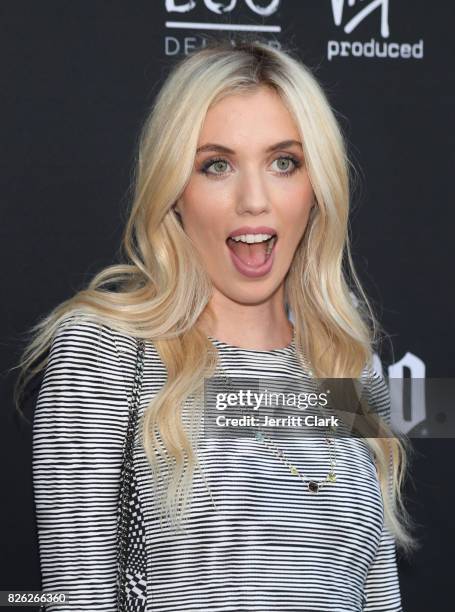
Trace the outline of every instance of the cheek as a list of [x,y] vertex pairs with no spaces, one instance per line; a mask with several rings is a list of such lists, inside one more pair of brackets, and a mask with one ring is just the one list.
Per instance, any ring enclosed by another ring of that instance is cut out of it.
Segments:
[[201,202],[194,206],[188,206],[185,208],[184,229],[194,246],[207,262],[211,259],[216,259],[216,254],[220,252],[221,246],[222,219],[207,205],[203,206]]
[[196,179],[193,184],[187,187],[182,205],[183,212],[184,228],[188,235],[198,247],[198,250],[206,252],[214,249],[216,244],[219,249],[219,245],[226,223],[226,200],[218,187],[217,193],[213,188],[201,187]]
[[214,238],[210,231],[210,227],[207,223],[207,218],[201,217],[195,217],[192,221],[191,228],[188,228],[187,232],[196,248],[200,253],[205,255],[214,250]]
[[288,243],[294,248],[297,246],[304,234],[307,228],[313,202],[313,198],[312,193],[308,194],[306,191],[303,196],[293,198],[289,198],[285,211],[282,211],[282,226],[286,228],[287,238]]

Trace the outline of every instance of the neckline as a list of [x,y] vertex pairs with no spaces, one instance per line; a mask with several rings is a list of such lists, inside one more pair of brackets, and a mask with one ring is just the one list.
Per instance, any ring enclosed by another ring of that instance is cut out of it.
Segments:
[[289,344],[284,347],[273,349],[249,349],[230,344],[229,344],[214,337],[209,335],[206,336],[211,342],[217,346],[241,352],[247,354],[257,354],[261,355],[274,354],[283,354],[290,353],[294,352],[295,346],[295,338],[294,336]]

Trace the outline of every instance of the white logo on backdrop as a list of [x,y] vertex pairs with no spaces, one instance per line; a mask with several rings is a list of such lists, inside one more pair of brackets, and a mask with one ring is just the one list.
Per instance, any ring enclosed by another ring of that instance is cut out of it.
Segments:
[[[165,0],[165,6],[167,13],[178,13],[188,17],[190,12],[199,6],[204,7],[213,14],[213,18],[208,21],[166,20],[165,24],[166,28],[178,31],[184,30],[227,31],[239,31],[281,33],[281,26],[277,24],[254,23],[254,19],[245,24],[237,23],[227,23],[216,20],[215,16],[231,13],[236,8],[247,8],[262,19],[274,14],[279,8],[281,0],[271,0],[264,6],[260,5],[254,0],[231,0],[228,4],[219,2],[215,0],[204,0],[200,2],[193,0],[177,1],[179,0]],[[181,37],[177,36],[165,36],[165,55],[176,55],[182,53],[187,54],[201,46],[201,41],[194,35]],[[271,40],[270,44],[275,47],[280,47],[279,41]]]
[[[414,354],[407,352],[401,360],[393,364],[388,367],[388,373],[390,381],[389,387],[392,407],[391,421],[394,428],[406,434],[415,427],[426,420],[425,383],[426,368],[424,362]],[[405,368],[410,372],[410,418],[405,420],[404,392]]]
[[[348,57],[406,59],[421,59],[423,55],[423,39],[413,43],[401,42],[377,41],[372,37],[369,41],[335,40],[328,40],[327,53],[327,59]],[[383,39],[390,37],[389,19],[389,0],[372,0],[367,3],[362,0],[331,0],[332,14],[335,26],[342,28],[344,34],[350,34],[366,19],[376,19],[379,27],[379,32]],[[352,8],[358,9],[352,16]],[[347,8],[350,16],[346,16]]]
[[[383,37],[390,37],[388,18],[389,0],[374,0],[362,8],[357,14],[344,24],[343,29],[345,33],[349,34],[371,13],[377,9],[380,9],[380,32]],[[345,0],[331,0],[333,17],[335,25],[340,26],[342,23],[344,8],[346,3]],[[351,7],[359,3],[359,0],[348,0],[347,5]]]
[[[422,39],[412,43],[388,41],[390,35],[389,18],[389,0],[331,0],[331,8],[334,25],[347,35],[352,34],[360,24],[367,20],[372,23],[376,20],[382,40],[378,41],[373,38],[369,40],[327,40],[327,57],[329,61],[335,58],[348,58],[423,59],[424,52]],[[166,20],[165,28],[176,30],[202,30],[266,32],[281,33],[281,24],[250,23],[227,23],[216,20],[214,16],[220,16],[232,13],[237,8],[246,8],[261,18],[269,17],[277,12],[282,0],[271,0],[263,5],[254,0],[231,0],[225,3],[215,0],[165,0],[165,9],[168,14],[175,13],[188,18],[193,10],[200,7],[206,9],[213,15],[214,19],[207,21]],[[201,45],[200,40],[193,35],[182,38],[175,36],[165,36],[166,55],[176,55],[182,52],[188,54]],[[270,45],[280,47],[279,41],[271,38]],[[301,1],[300,10],[305,10],[305,4]]]
[[[279,7],[281,0],[271,0],[267,6],[260,6],[253,0],[243,0],[244,4],[255,13],[261,16],[269,16],[276,12]],[[236,8],[237,4],[237,0],[231,0],[229,4],[225,5],[214,0],[202,0],[205,7],[214,13],[219,15],[230,12]],[[168,12],[175,12],[186,13],[196,8],[197,4],[196,0],[189,0],[182,3],[176,2],[176,0],[166,0],[165,7]]]

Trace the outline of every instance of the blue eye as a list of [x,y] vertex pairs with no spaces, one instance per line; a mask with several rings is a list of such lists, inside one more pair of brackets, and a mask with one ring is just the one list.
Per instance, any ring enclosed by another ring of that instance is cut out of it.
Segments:
[[[284,160],[287,167],[283,170],[278,170],[278,174],[281,175],[288,176],[292,174],[302,165],[300,161],[293,156],[287,155],[289,156],[281,156],[275,159],[273,163]],[[212,158],[206,161],[203,165],[200,171],[201,172],[207,175],[217,176],[221,176],[226,172],[212,172],[208,170],[212,167],[221,164],[229,164],[228,160],[218,157],[220,158]],[[292,162],[292,169],[285,169],[289,167],[289,162]]]
[[279,174],[283,174],[287,176],[293,174],[301,165],[300,161],[295,158],[292,156],[282,156],[273,161],[275,162],[284,160],[286,162],[292,162],[293,166],[290,170],[280,171]]
[[208,170],[212,165],[219,164],[225,164],[229,163],[225,159],[221,158],[213,158],[209,160],[208,159],[205,163],[202,168],[201,171],[206,174],[219,174],[218,172],[212,173],[214,172],[208,172]]

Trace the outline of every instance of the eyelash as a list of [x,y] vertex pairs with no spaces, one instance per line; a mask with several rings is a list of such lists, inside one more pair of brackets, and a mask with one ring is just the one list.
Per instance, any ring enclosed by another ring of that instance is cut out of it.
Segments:
[[[216,177],[222,176],[223,173],[216,173],[208,172],[208,168],[212,165],[218,162],[227,162],[227,160],[218,156],[217,158],[212,158],[206,161],[203,165],[199,171],[205,174]],[[302,163],[298,159],[293,156],[289,155],[276,157],[275,161],[282,159],[286,159],[292,161],[294,165],[294,169],[282,172],[278,172],[279,175],[288,176],[292,175],[293,173],[301,167]]]

